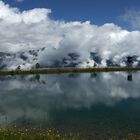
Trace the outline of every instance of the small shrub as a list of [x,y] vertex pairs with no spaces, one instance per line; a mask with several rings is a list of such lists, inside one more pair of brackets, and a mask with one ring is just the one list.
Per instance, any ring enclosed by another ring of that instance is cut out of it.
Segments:
[[37,70],[38,69],[40,68],[40,64],[38,63],[37,62],[35,66]]

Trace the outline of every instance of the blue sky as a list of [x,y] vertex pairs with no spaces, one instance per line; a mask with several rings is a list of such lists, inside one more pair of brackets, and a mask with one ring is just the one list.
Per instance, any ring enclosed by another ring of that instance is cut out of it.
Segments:
[[128,28],[128,25],[120,20],[119,21],[119,16],[120,16],[125,13],[126,10],[131,10],[129,9],[138,10],[140,9],[140,0],[23,0],[23,2],[16,2],[16,0],[2,0],[6,3],[10,4],[11,6],[18,7],[21,11],[35,8],[50,8],[52,11],[51,18],[59,20],[72,21],[78,20],[79,21],[84,21],[89,20],[93,23],[98,24],[96,25],[101,25],[105,23],[109,23],[112,22],[121,26],[125,28]]

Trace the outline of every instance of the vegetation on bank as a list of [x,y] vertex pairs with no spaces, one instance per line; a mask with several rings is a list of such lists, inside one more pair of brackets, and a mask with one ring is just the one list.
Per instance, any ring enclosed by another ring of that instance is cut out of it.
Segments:
[[[11,129],[0,129],[0,140],[88,140],[86,139],[96,140],[96,138],[92,137],[93,138],[89,137],[91,138],[86,137],[84,138],[78,134],[77,135],[75,134],[70,134],[72,133],[66,134],[62,134],[57,131],[49,129],[47,130],[28,129],[23,128],[25,129],[9,128]],[[116,137],[108,138],[107,137],[104,139],[111,140],[115,140],[119,138],[119,140],[140,140],[140,136],[138,136],[134,134],[128,134],[127,136],[121,137],[118,136],[116,139]]]
[[[140,71],[140,67],[95,67],[93,68],[54,68],[42,69],[36,68],[38,69],[24,70],[17,69],[15,70],[2,70],[0,71],[0,75],[16,75],[20,74],[18,75],[23,74],[23,75],[26,74],[24,75],[29,74],[54,74],[69,73],[85,73],[100,72],[112,72],[119,71],[117,72],[122,71]],[[38,65],[37,67],[39,67]]]
[[9,129],[0,129],[0,140],[82,140],[82,138],[78,135],[72,135],[71,133],[69,134],[61,134],[57,131],[49,129],[48,130],[44,130],[28,129],[20,129],[13,128]]

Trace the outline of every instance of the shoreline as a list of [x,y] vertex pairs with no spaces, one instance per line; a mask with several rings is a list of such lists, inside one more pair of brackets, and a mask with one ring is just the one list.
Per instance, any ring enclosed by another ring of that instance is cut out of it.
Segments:
[[140,71],[140,67],[102,67],[86,68],[72,68],[74,67],[69,68],[65,67],[67,68],[53,68],[39,69],[23,70],[0,70],[0,75],[22,75],[37,74],[57,74],[72,73],[86,73],[101,72],[133,72]]

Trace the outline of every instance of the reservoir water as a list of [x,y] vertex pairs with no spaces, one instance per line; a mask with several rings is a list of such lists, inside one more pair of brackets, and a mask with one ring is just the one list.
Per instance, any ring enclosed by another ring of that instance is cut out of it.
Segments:
[[18,127],[38,127],[42,129],[49,128],[53,128],[61,132],[78,133],[88,138],[92,137],[103,138],[107,138],[115,136],[120,137],[129,134],[129,133],[140,134],[140,72],[134,73],[129,72],[127,73],[114,72],[112,73],[98,73],[74,74],[44,75],[12,76],[0,76],[0,127],[6,128],[15,124]]

